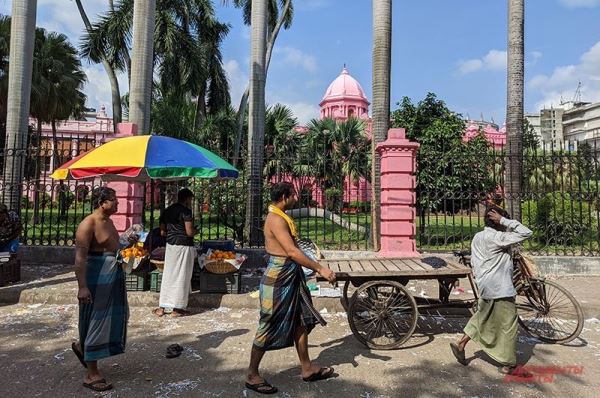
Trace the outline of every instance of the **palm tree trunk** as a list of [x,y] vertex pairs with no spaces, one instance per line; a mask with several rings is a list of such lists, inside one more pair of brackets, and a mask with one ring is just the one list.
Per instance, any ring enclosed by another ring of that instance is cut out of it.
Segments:
[[136,0],[134,4],[133,27],[133,39],[129,110],[129,121],[136,124],[138,129],[138,134],[148,134],[150,127],[150,118],[153,71],[153,36],[155,24],[156,0]]
[[508,153],[505,189],[508,210],[514,219],[521,220],[521,190],[522,168],[522,140],[524,85],[524,0],[508,0],[508,41],[507,64],[507,112],[506,116],[507,122]]
[[[238,162],[241,145],[241,140],[243,132],[243,124],[249,96],[249,87],[247,86],[241,98],[237,113],[236,122],[237,131],[236,132],[236,138],[232,164],[236,166]],[[285,19],[286,14],[288,13],[291,2],[291,0],[287,0],[283,7],[278,21],[270,35],[267,45],[266,51],[265,70],[265,80],[267,75],[274,46],[276,39]]]
[[[117,124],[122,121],[122,112],[120,90],[118,80],[114,69],[106,59],[105,54],[102,54],[102,63],[110,82],[111,88],[112,107],[113,117],[113,130],[116,134],[117,128]],[[88,33],[92,32],[92,26],[80,0],[75,0],[80,14]],[[112,1],[111,3],[111,10],[112,8]]]
[[28,122],[30,106],[30,94],[31,90],[36,17],[37,0],[12,1],[12,15],[10,45],[10,58],[8,82],[6,133],[4,168],[3,176],[4,184],[3,200],[9,209],[20,213],[20,201],[24,170],[25,153],[28,133]]
[[373,47],[372,62],[373,66],[372,79],[373,104],[372,109],[373,114],[372,121],[372,173],[371,177],[372,185],[372,228],[373,248],[376,252],[380,249],[380,200],[381,196],[380,175],[380,158],[375,149],[377,144],[386,140],[389,127],[390,109],[390,85],[391,51],[392,0],[373,0]]
[[194,125],[194,131],[200,127],[201,123],[205,120],[206,112],[206,84],[202,84],[199,92],[196,105]]
[[246,207],[245,234],[248,238],[248,243],[252,246],[260,246],[263,242],[263,236],[261,228],[262,212],[262,188],[263,184],[262,177],[264,149],[265,105],[265,60],[267,20],[267,0],[253,0],[251,15],[251,44],[250,87],[248,143],[248,163],[247,170],[249,170],[248,191]]

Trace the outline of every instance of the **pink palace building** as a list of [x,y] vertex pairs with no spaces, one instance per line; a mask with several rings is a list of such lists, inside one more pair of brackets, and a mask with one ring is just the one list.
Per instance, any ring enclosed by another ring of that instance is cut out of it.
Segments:
[[[58,122],[56,126],[56,139],[53,139],[52,128],[50,124],[42,124],[42,155],[46,157],[42,167],[42,182],[51,184],[49,176],[57,166],[51,152],[58,153],[59,166],[77,154],[102,144],[114,134],[112,120],[107,114],[103,105],[98,113],[85,115],[88,120],[69,120]],[[360,83],[350,75],[348,70],[345,66],[339,75],[329,85],[320,103],[320,119],[329,117],[338,120],[344,120],[353,117],[363,120],[366,126],[365,132],[370,138],[371,132],[371,119],[369,115],[369,102]],[[506,143],[506,131],[505,126],[498,130],[493,123],[478,121],[468,121],[463,140],[468,141],[477,135],[481,130],[495,149],[502,149]],[[371,187],[369,183],[361,178],[357,183],[346,177],[343,201],[349,203],[371,201]],[[292,181],[298,190],[309,190],[312,194],[312,198],[322,207],[324,203],[324,196],[318,184],[307,178],[299,178]],[[30,125],[37,126],[35,118],[30,118]],[[297,125],[296,130],[303,131],[306,127]]]

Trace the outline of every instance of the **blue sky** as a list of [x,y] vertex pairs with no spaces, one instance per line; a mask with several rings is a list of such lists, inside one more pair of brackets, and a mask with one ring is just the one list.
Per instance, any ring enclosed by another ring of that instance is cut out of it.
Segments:
[[[397,1],[393,2],[392,75],[392,109],[404,95],[419,101],[429,91],[434,92],[454,110],[472,118],[484,117],[502,123],[505,118],[506,76],[506,0],[437,0]],[[318,104],[327,86],[339,73],[345,62],[350,72],[361,84],[371,98],[371,0],[295,0],[295,15],[292,29],[280,33],[269,72],[267,86],[267,101],[271,104],[279,102],[289,105],[302,123],[318,115]],[[526,112],[535,112],[544,106],[557,105],[561,98],[572,99],[579,80],[582,84],[582,100],[600,101],[600,0],[526,0]],[[216,0],[218,17],[233,26],[224,44],[223,55],[232,88],[232,96],[235,106],[248,82],[250,28],[243,26],[240,10],[222,5],[220,0]],[[65,33],[77,44],[83,28],[73,0],[38,0],[38,26]],[[85,64],[89,82],[86,89],[91,107],[110,103],[110,90],[102,66]],[[107,7],[107,0],[84,0],[84,5],[92,18]],[[0,13],[10,14],[11,0],[0,0]]]

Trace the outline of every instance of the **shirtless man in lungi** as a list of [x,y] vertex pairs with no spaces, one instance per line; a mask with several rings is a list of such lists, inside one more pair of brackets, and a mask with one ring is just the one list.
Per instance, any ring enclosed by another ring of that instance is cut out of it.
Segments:
[[287,182],[274,184],[271,190],[271,203],[264,225],[265,247],[269,256],[268,267],[262,279],[260,287],[260,317],[258,329],[252,347],[250,363],[245,382],[246,387],[254,391],[265,394],[272,394],[279,391],[259,375],[259,366],[265,352],[295,346],[300,360],[303,381],[310,382],[326,379],[332,376],[334,372],[333,367],[321,367],[312,363],[308,353],[308,335],[317,323],[325,326],[325,322],[313,306],[301,266],[303,266],[313,270],[330,282],[337,280],[334,272],[307,257],[296,245],[298,234],[294,221],[284,212],[294,207],[296,194],[293,185]]

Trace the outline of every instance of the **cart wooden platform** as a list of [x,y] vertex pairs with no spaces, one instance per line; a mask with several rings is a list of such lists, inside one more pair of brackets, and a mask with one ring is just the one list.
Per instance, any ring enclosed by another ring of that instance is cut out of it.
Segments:
[[[399,347],[411,336],[415,329],[419,315],[419,309],[428,309],[446,307],[471,307],[475,300],[450,300],[450,293],[458,279],[467,278],[477,299],[477,292],[469,266],[437,257],[421,257],[419,258],[396,258],[386,259],[366,258],[344,259],[322,259],[319,263],[335,272],[338,280],[344,282],[342,301],[347,311],[350,328],[357,339],[370,348],[379,349],[391,349]],[[414,298],[404,286],[411,280],[437,280],[439,285],[439,298],[435,300],[428,300],[427,304],[417,304]],[[350,284],[357,288],[350,298],[348,295]]]

